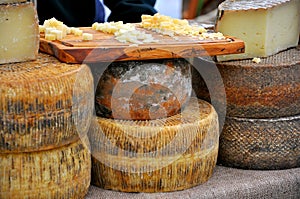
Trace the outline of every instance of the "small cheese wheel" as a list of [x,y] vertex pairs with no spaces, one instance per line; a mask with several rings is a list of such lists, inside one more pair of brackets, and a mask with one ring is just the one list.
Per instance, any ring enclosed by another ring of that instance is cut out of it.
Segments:
[[220,145],[218,162],[222,165],[247,169],[288,169],[300,166],[300,115],[290,117],[263,119],[253,119],[245,118],[227,117],[225,123],[223,130],[220,137]]
[[22,153],[0,153],[0,174],[1,178],[0,183],[0,198],[29,198],[33,199],[50,198],[76,198],[81,199],[87,194],[90,183],[91,177],[90,173],[91,169],[91,160],[89,151],[80,140],[57,149],[36,152]]
[[138,153],[146,154],[147,153],[154,153],[159,156],[169,156],[177,154],[189,153],[200,149],[210,148],[212,144],[218,141],[219,133],[218,116],[213,106],[206,102],[195,98],[191,98],[188,104],[182,113],[166,118],[154,120],[139,121],[133,120],[120,120],[98,117],[92,122],[89,133],[88,134],[91,141],[92,150],[98,152],[122,156],[131,156]]
[[[204,58],[199,60],[199,64],[205,65],[208,67],[217,67],[222,77],[226,94],[227,106],[227,115],[233,117],[258,118],[268,118],[292,116],[300,114],[300,47],[290,49],[266,58],[262,58],[260,63],[256,63],[251,60],[246,60],[222,62],[216,63]],[[209,92],[206,86],[207,85],[196,70],[192,70],[193,78],[192,84],[195,92],[198,97],[202,99],[210,100]],[[219,84],[211,89],[212,92],[218,93],[220,89]],[[214,73],[210,77],[205,78],[214,83],[216,77]]]
[[38,59],[35,61],[1,65],[0,70],[0,151],[3,153],[32,151],[49,149],[61,146],[72,142],[78,138],[79,134],[83,135],[87,133],[93,113],[94,107],[94,101],[93,78],[90,70],[87,65],[61,63],[55,58],[51,56],[43,54],[39,54]]
[[[198,185],[207,182],[212,175],[217,161],[218,147],[217,141],[212,148],[198,152],[187,154],[180,156],[157,158],[147,158],[135,160],[135,158],[120,158],[120,156],[115,156],[107,154],[97,154],[92,157],[92,173],[91,184],[101,188],[127,192],[167,192],[187,189]],[[128,171],[128,168],[130,168],[135,171]],[[146,165],[151,162],[150,166]],[[152,166],[151,170],[148,169]]]
[[114,62],[110,64],[102,74],[98,83],[96,93],[96,111],[98,116],[118,119],[139,120],[155,119],[168,117],[177,114],[185,106],[191,95],[192,88],[191,83],[190,63],[184,59],[173,59],[171,60],[158,60],[136,61]]

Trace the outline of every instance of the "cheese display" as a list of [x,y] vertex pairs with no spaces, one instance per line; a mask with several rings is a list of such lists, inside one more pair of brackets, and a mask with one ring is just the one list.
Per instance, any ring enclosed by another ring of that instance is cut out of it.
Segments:
[[110,189],[128,192],[148,192],[171,191],[184,189],[195,186],[207,181],[212,174],[213,168],[215,167],[218,150],[219,134],[219,129],[217,113],[209,103],[192,97],[189,103],[182,113],[166,118],[154,120],[140,121],[107,119],[98,117],[93,121],[88,135],[90,142],[92,157],[92,184],[106,189]]
[[2,153],[11,152],[20,152],[42,150],[54,148],[70,143],[87,133],[93,113],[94,107],[94,101],[93,78],[90,70],[88,66],[83,64],[67,64],[59,62],[56,58],[40,53],[36,61],[6,64],[1,65],[0,70],[0,91],[1,95],[0,100],[0,149]]
[[[258,118],[273,118],[289,116],[300,114],[300,48],[296,47],[266,58],[262,58],[260,62],[256,63],[251,60],[242,60],[222,62],[216,63],[205,58],[200,58],[200,65],[208,67],[217,67],[222,77],[226,94],[227,108],[227,115],[235,117]],[[193,88],[197,96],[203,99],[210,100],[209,92],[203,79],[197,71],[193,70],[192,74],[193,80]],[[215,74],[211,74],[210,77],[206,77],[209,81],[214,82],[216,78]],[[211,87],[216,94],[220,88],[216,86]]]
[[127,61],[119,62],[112,62],[101,75],[100,79],[98,83],[95,96],[96,100],[96,112],[98,116],[111,118],[139,120],[154,119],[168,117],[179,113],[186,104],[190,98],[192,89],[191,84],[191,80],[190,63],[184,59],[166,59],[164,60]]
[[237,59],[241,59],[259,57],[266,57],[287,49],[298,45],[300,26],[300,0],[283,0],[267,1],[253,0],[249,1],[243,0],[226,0],[218,6],[218,14],[215,27],[215,31],[221,32],[225,35],[230,35],[242,39],[245,43],[245,53],[233,55],[218,56],[218,61],[223,61]]
[[4,153],[0,153],[0,198],[29,198],[33,199],[50,198],[68,198],[81,199],[87,194],[90,183],[91,177],[90,173],[91,169],[91,160],[89,151],[79,140],[71,144],[51,150],[26,153],[12,153],[8,154]]
[[245,118],[227,117],[223,130],[220,137],[220,146],[218,160],[219,164],[234,167],[249,169],[286,169],[300,166],[300,115],[295,116],[265,119],[253,119]]
[[5,4],[0,4],[0,64],[33,60],[37,58],[39,47],[39,40],[38,19],[37,14],[35,8],[32,3],[28,2],[23,3]]

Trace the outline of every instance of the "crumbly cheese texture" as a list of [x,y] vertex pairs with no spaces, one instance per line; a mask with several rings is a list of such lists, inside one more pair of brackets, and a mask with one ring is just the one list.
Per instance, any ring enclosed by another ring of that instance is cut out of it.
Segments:
[[0,64],[8,63],[21,62],[25,61],[34,60],[37,58],[39,47],[39,40],[38,19],[36,11],[32,3],[28,2],[23,3],[5,4],[0,4]]
[[243,0],[237,0],[235,1],[227,0],[220,4],[218,8],[219,13],[216,22],[215,30],[221,32],[225,35],[229,35],[237,37],[241,39],[245,42],[245,53],[232,55],[226,55],[218,56],[218,61],[222,61],[260,57],[266,57],[287,49],[298,45],[300,28],[300,0],[279,0],[265,1],[253,0],[249,1]]

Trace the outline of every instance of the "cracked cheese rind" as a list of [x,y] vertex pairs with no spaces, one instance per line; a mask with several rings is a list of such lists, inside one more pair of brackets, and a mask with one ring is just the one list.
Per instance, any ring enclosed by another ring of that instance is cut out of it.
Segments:
[[28,2],[23,3],[5,4],[0,4],[0,64],[8,63],[21,62],[25,61],[34,60],[37,58],[39,47],[39,32],[38,19],[37,14],[35,8],[32,3]]

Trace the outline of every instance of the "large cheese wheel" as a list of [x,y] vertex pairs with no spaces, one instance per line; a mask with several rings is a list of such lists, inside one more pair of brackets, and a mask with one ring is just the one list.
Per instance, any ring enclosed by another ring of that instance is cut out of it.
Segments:
[[127,121],[99,118],[91,125],[91,129],[89,133],[93,161],[92,165],[92,183],[97,186],[104,188],[128,192],[152,192],[182,190],[202,183],[208,180],[211,175],[216,162],[219,139],[219,128],[217,115],[213,107],[205,101],[192,98],[182,113],[176,115],[165,119],[161,119],[145,121]]
[[96,119],[92,124],[88,134],[90,139],[91,145],[95,150],[115,155],[133,156],[133,154],[140,153],[147,154],[156,153],[157,155],[168,156],[172,155],[192,152],[200,148],[204,149],[209,148],[211,144],[217,140],[219,136],[218,116],[213,106],[206,102],[192,97],[188,104],[182,113],[166,118],[154,120],[139,121],[135,120],[120,120],[98,117]]
[[248,169],[286,169],[300,166],[300,115],[297,116],[268,119],[251,119],[245,118],[227,117],[225,123],[223,130],[220,137],[219,164]]
[[56,149],[44,151],[23,153],[14,153],[6,154],[0,153],[0,198],[21,198],[42,199],[46,199],[50,198],[54,199],[69,198],[84,198],[88,190],[90,183],[91,160],[89,151],[80,140],[73,143]]
[[9,152],[23,152],[49,149],[65,145],[78,139],[79,134],[85,135],[88,130],[92,116],[94,103],[93,78],[88,65],[73,65],[61,63],[56,59],[50,56],[43,54],[39,54],[39,58],[35,61],[1,65],[0,70],[0,147],[1,153]]
[[174,59],[170,60],[133,61],[119,62],[112,62],[101,75],[96,92],[96,111],[98,116],[119,119],[141,120],[162,118],[171,116],[177,114],[186,104],[191,94],[192,89],[191,80],[190,63],[184,59]]
[[[210,65],[206,67],[217,67],[223,79],[226,94],[227,106],[227,115],[234,117],[259,118],[265,118],[282,117],[296,115],[300,113],[300,47],[287,50],[270,57],[261,59],[261,63],[256,63],[251,60],[246,60],[222,62],[216,63],[207,59],[201,59],[197,61],[199,65]],[[202,78],[196,70],[193,70],[193,87],[196,94],[199,98],[210,100],[209,93],[205,83]],[[205,77],[207,81],[215,82],[216,75],[211,73],[210,77]],[[220,87],[213,87],[209,90],[217,94],[220,89]]]

